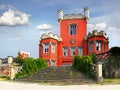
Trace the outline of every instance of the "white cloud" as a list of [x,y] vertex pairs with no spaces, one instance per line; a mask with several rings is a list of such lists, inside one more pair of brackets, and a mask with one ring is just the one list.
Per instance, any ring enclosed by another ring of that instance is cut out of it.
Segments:
[[38,30],[48,30],[52,29],[52,25],[48,24],[43,24],[39,25],[35,28]]
[[109,31],[110,30],[118,29],[116,27],[108,27]]
[[108,25],[104,22],[102,23],[92,24],[88,24],[87,26],[89,30],[95,30],[93,29],[100,30],[104,30],[106,27]]
[[102,30],[106,28],[106,23],[99,23],[97,24],[96,24],[95,28],[100,29]]
[[10,26],[23,25],[29,24],[29,16],[31,15],[15,10],[17,11],[10,9],[7,10],[9,11],[4,12],[0,18],[0,25],[5,26]]

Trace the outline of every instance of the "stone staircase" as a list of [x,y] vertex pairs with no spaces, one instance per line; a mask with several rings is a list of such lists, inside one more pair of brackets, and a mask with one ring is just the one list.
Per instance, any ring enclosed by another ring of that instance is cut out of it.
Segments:
[[33,81],[37,82],[42,81],[55,82],[53,81],[57,82],[56,81],[68,82],[72,82],[75,83],[73,82],[77,83],[75,82],[90,83],[95,81],[93,80],[89,77],[88,77],[82,73],[71,67],[49,67],[45,69],[39,71],[33,75],[26,78],[21,79],[21,80],[28,81]]

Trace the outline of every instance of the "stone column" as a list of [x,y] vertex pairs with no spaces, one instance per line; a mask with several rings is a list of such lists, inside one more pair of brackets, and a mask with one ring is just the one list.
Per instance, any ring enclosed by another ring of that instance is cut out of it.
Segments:
[[97,65],[97,81],[99,82],[103,82],[102,69],[102,62],[98,62]]
[[15,77],[15,72],[14,67],[10,67],[10,79],[14,79]]

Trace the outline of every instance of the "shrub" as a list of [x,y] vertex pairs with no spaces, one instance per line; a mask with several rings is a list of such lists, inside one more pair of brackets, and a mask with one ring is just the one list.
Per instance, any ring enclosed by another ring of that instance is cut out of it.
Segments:
[[73,64],[73,67],[77,68],[76,69],[81,71],[90,76],[90,72],[89,65],[91,63],[93,63],[92,56],[75,56]]
[[16,78],[20,78],[25,77],[29,75],[31,75],[38,71],[39,70],[47,67],[47,61],[46,60],[41,58],[36,59],[30,58],[28,58],[23,61],[25,62],[22,62],[22,67],[23,65],[21,72],[20,71],[17,75],[16,73]]

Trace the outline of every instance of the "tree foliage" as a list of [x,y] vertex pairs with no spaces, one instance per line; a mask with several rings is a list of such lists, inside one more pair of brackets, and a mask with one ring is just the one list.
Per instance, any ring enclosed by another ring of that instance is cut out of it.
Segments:
[[[112,47],[109,51],[110,55],[108,59],[108,62],[106,63],[105,70],[107,70],[110,75],[108,76],[110,77],[114,78],[112,77],[118,77],[118,75],[120,72],[119,73],[120,67],[120,47]],[[120,76],[119,75],[119,77],[120,77]]]
[[113,47],[108,51],[110,52],[112,56],[120,56],[120,47]]
[[111,53],[111,57],[110,55],[108,63],[111,65],[116,68],[120,68],[120,47],[113,47],[108,51]]

